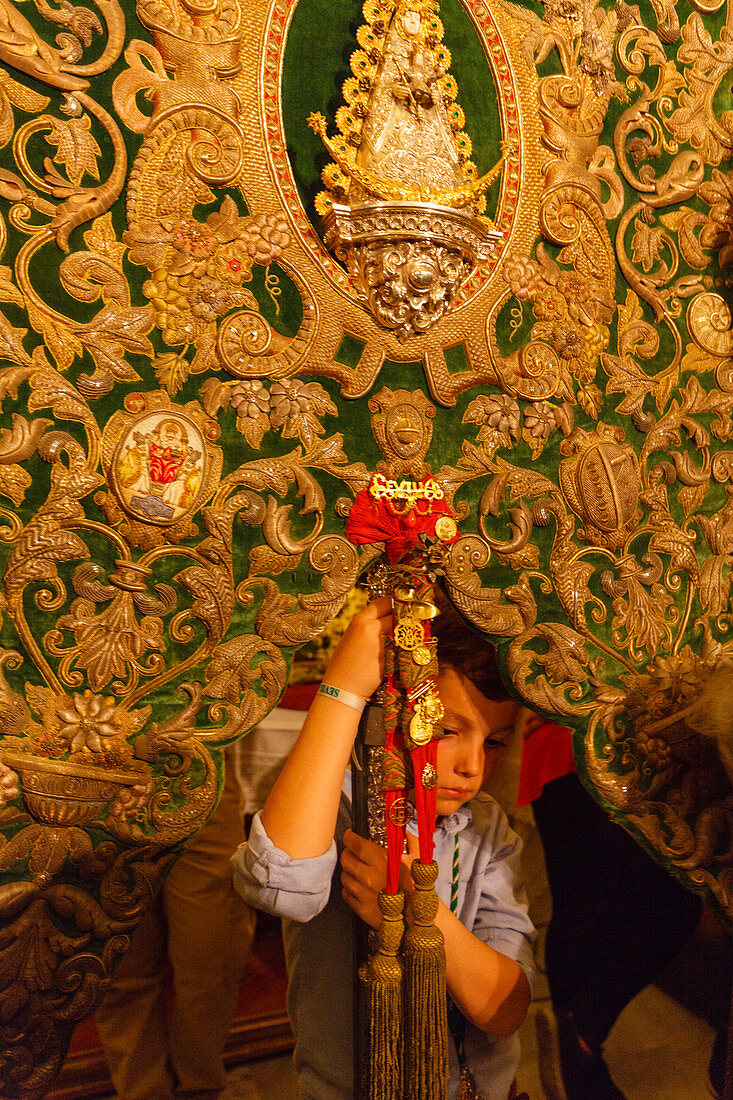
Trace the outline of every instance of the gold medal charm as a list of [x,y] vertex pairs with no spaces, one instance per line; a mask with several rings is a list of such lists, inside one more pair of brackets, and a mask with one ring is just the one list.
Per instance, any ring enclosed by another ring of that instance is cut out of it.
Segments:
[[444,708],[436,691],[432,687],[429,692],[416,703],[414,713],[409,726],[410,737],[415,745],[426,745],[432,740],[435,726],[441,721],[444,715]]
[[426,715],[422,704],[418,704],[409,726],[410,737],[415,745],[425,745],[429,743],[432,737],[433,729],[433,724]]
[[434,724],[443,720],[445,711],[439,696],[435,690],[433,690],[424,697],[423,704],[427,716]]
[[435,527],[435,533],[438,539],[444,542],[452,540],[457,533],[457,526],[454,520],[449,516],[442,516],[437,521]]
[[422,785],[425,790],[431,790],[435,788],[437,781],[437,770],[429,763],[424,766],[421,776]]
[[406,616],[395,625],[394,634],[394,639],[397,646],[403,650],[412,651],[423,645],[424,639],[424,630],[420,622],[416,619],[410,616]]

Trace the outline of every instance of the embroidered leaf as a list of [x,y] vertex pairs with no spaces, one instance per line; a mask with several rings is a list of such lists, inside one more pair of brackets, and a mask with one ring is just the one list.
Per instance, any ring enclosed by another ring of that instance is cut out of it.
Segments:
[[28,113],[39,113],[48,107],[49,99],[13,79],[6,70],[0,70],[0,88],[9,101],[15,106]]
[[668,227],[678,232],[680,250],[685,261],[691,268],[701,270],[705,268],[708,261],[702,250],[699,240],[695,235],[695,229],[705,225],[707,221],[706,215],[687,207],[683,207],[678,210],[660,216],[660,220]]
[[212,324],[197,337],[195,354],[190,366],[190,374],[202,373],[208,370],[220,370],[221,367],[216,349],[216,326]]
[[603,394],[597,385],[591,384],[591,385],[578,387],[577,394],[577,400],[582,409],[591,417],[596,421],[600,416],[603,405]]
[[118,240],[112,221],[112,216],[109,212],[93,221],[89,230],[83,234],[84,240],[90,250],[95,253],[106,258],[116,267],[121,270],[126,246]]
[[642,411],[646,396],[652,391],[655,381],[645,373],[629,355],[621,358],[606,353],[602,357],[602,363],[608,377],[606,388],[607,393],[620,393],[625,395],[615,411],[620,414],[630,414]]
[[27,312],[30,323],[36,332],[43,337],[44,345],[53,357],[60,371],[66,371],[73,363],[76,357],[83,353],[83,346],[72,331],[69,325],[63,324],[57,319],[37,307],[33,302],[29,302]]
[[500,562],[517,571],[525,569],[537,570],[539,567],[539,547],[532,543],[528,543],[521,550],[506,554],[496,553],[495,558]]
[[84,114],[81,118],[59,119],[49,119],[52,123],[51,132],[45,137],[49,144],[57,145],[57,151],[53,159],[57,162],[65,165],[70,181],[79,186],[85,173],[99,181],[99,172],[97,160],[101,155],[101,150],[96,140],[91,133],[91,118]]
[[215,418],[219,411],[228,407],[230,399],[231,391],[230,387],[225,385],[215,378],[209,378],[202,385],[200,391],[201,398],[204,408],[208,415]]
[[0,406],[7,395],[17,400],[18,390],[21,383],[28,379],[32,371],[32,367],[23,367],[16,366],[12,367],[6,367],[0,370]]
[[253,417],[237,417],[236,422],[237,430],[241,432],[249,446],[254,450],[259,450],[263,436],[270,427],[270,422],[268,414],[263,412],[258,415]]
[[0,312],[0,357],[22,365],[30,365],[32,361],[30,356],[26,351],[23,345],[23,340],[29,330],[13,327],[4,315]]
[[702,349],[693,343],[690,343],[680,363],[681,370],[686,371],[693,371],[701,373],[717,369],[721,363],[721,359]]
[[507,483],[510,491],[510,500],[514,501],[523,496],[539,496],[551,493],[557,489],[556,485],[536,469],[513,466],[501,457],[496,461],[495,470],[499,473],[506,473],[508,479]]
[[535,661],[544,668],[550,681],[560,685],[569,680],[580,683],[587,679],[588,654],[581,637],[577,632],[561,624],[543,624],[535,627],[535,632],[547,642],[548,648],[546,655],[535,655]]
[[23,307],[24,303],[24,299],[22,294],[14,284],[12,278],[12,273],[10,268],[0,264],[0,301],[8,301],[18,306]]
[[690,486],[683,486],[678,493],[678,501],[682,506],[686,520],[693,511],[704,503],[709,487],[709,481],[700,485]]
[[565,610],[572,622],[579,628],[586,629],[586,617],[585,608],[587,603],[593,600],[589,585],[590,580],[596,570],[592,564],[582,560],[578,560],[570,563],[562,563],[555,573],[555,582],[558,595]]
[[302,553],[295,554],[279,554],[266,545],[262,545],[252,549],[249,554],[251,562],[250,575],[260,575],[265,574],[278,575],[286,571],[291,571],[296,568],[302,557]]
[[303,497],[304,503],[300,511],[301,515],[322,513],[327,505],[322,487],[313,475],[305,468],[297,466],[294,471],[299,495]]
[[485,490],[481,498],[479,506],[479,515],[489,514],[495,516],[499,516],[501,512],[504,499],[509,480],[509,475],[508,470],[494,477]]
[[30,422],[23,416],[13,412],[12,427],[0,430],[0,464],[7,463],[23,462],[35,453],[41,436],[47,427],[54,422],[46,418],[37,418]]
[[59,374],[50,368],[41,368],[32,372],[31,383],[32,392],[28,402],[29,411],[36,411],[41,408],[52,407],[55,417],[80,421],[91,426],[97,431],[96,421],[89,407],[75,387]]
[[662,77],[661,82],[656,90],[657,98],[661,99],[667,96],[671,96],[675,95],[678,89],[686,87],[686,80],[684,74],[678,68],[674,60],[664,60],[661,66]]
[[98,369],[110,371],[120,381],[136,381],[141,377],[126,360],[125,351],[151,357],[154,349],[146,335],[153,326],[154,316],[151,306],[119,310],[113,305],[108,305],[98,313],[92,322],[80,331],[80,338],[92,355]]
[[5,146],[12,138],[14,131],[15,122],[13,110],[8,100],[5,96],[0,95],[0,147]]
[[659,349],[659,339],[657,331],[653,326],[645,321],[639,300],[634,291],[628,290],[625,304],[620,304],[618,308],[618,350],[621,357],[629,355],[638,355],[646,359],[652,358]]
[[673,391],[678,384],[679,378],[678,368],[674,370],[665,372],[659,376],[653,391],[655,400],[659,411],[662,412],[666,409],[671,397]]
[[23,502],[27,490],[32,483],[32,478],[22,466],[14,463],[7,465],[0,465],[0,493],[10,498],[17,508]]
[[178,392],[189,376],[190,370],[190,364],[185,358],[174,353],[166,353],[153,358],[152,365],[159,382],[168,392],[171,396]]
[[648,225],[637,217],[635,221],[635,231],[632,241],[632,258],[635,263],[640,263],[644,271],[648,272],[658,259],[664,238],[664,230]]
[[[285,665],[280,652],[258,637],[242,636],[224,643],[216,648],[205,673],[207,682],[206,693],[210,697],[223,699],[236,704],[242,694],[247,692],[252,684],[261,677],[266,681],[272,677],[277,680],[277,664]],[[262,656],[266,654],[275,660],[263,661],[253,668],[252,661],[255,656]]]
[[665,531],[653,534],[649,547],[651,551],[670,555],[672,570],[688,573],[691,578],[696,582],[699,572],[699,567],[695,550],[695,545],[691,538],[675,525],[671,523]]
[[619,644],[621,631],[625,633],[631,645],[653,652],[658,645],[669,640],[671,633],[670,627],[664,617],[667,609],[674,600],[671,595],[662,584],[643,585],[633,578],[628,583],[628,599],[618,598],[613,601],[613,630],[619,634],[613,638]]

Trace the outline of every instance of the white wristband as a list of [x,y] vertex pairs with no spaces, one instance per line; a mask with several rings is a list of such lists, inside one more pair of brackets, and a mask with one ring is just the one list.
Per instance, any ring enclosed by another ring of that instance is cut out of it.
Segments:
[[366,705],[366,700],[356,694],[343,689],[338,688],[328,684],[321,683],[318,689],[318,694],[342,703],[362,713]]

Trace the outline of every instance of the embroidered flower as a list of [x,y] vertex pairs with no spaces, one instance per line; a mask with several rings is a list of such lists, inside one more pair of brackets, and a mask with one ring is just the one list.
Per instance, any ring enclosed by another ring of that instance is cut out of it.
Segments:
[[315,382],[304,383],[298,379],[286,379],[272,384],[270,391],[271,414],[270,421],[272,427],[282,428],[283,438],[299,437],[306,446],[310,446],[315,440],[316,434],[322,434],[325,430],[317,417],[326,413],[337,414],[337,409],[327,392],[321,385]]
[[565,320],[568,315],[568,308],[564,296],[554,287],[547,285],[534,302],[534,310],[536,317],[540,320]]
[[547,284],[546,280],[538,264],[528,258],[510,255],[507,259],[502,269],[504,277],[511,289],[513,294],[521,301],[529,300],[533,301]]
[[197,319],[207,322],[213,322],[220,316],[227,312],[231,304],[231,299],[228,291],[219,281],[209,278],[204,278],[197,282],[193,290],[190,301],[190,308],[192,313]]
[[84,751],[95,752],[104,752],[106,747],[103,739],[119,738],[120,732],[113,722],[116,708],[113,698],[93,694],[88,688],[83,694],[74,693],[71,705],[56,711],[62,723],[59,733],[67,742],[72,752]]
[[238,417],[245,418],[256,418],[263,414],[268,414],[270,410],[270,395],[261,381],[257,380],[244,380],[232,388],[230,402]]
[[547,402],[542,401],[534,403],[525,409],[524,416],[524,426],[534,440],[545,442],[556,425],[554,407]]
[[109,810],[111,817],[118,821],[125,821],[133,816],[143,809],[149,799],[154,787],[152,779],[148,778],[129,787],[122,787],[111,804]]
[[595,93],[601,95],[607,91],[615,75],[613,44],[605,39],[597,30],[585,30],[581,37],[581,69],[590,77]]
[[521,439],[519,405],[515,399],[503,393],[502,394],[480,395],[470,403],[463,417],[463,423],[475,423],[480,426],[477,439],[493,451],[502,446],[509,447],[513,442],[517,442]]

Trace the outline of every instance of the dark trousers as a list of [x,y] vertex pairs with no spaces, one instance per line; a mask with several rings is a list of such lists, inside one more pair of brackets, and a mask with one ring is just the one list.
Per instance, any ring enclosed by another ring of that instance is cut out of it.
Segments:
[[579,1033],[594,1050],[600,1048],[624,1007],[667,966],[693,935],[702,911],[701,898],[689,891],[659,865],[621,827],[613,823],[573,774],[549,782],[532,806],[544,849],[553,908],[546,941],[547,974],[554,1008],[571,1010]]

